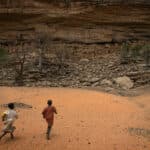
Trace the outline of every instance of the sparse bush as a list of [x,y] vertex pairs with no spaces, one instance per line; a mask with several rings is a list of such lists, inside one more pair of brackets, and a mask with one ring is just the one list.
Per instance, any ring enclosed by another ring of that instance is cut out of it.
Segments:
[[66,66],[66,64],[71,58],[72,52],[71,52],[69,48],[68,50],[68,47],[64,44],[63,46],[62,44],[60,48],[56,48],[53,52],[56,56],[56,60],[55,58],[56,61],[55,62],[58,66],[58,71],[61,72],[63,71],[65,66]]
[[67,47],[62,47],[61,49],[57,49],[56,48],[55,53],[57,60],[57,62],[61,64],[66,63],[64,62],[70,58],[70,53],[69,49],[65,48]]
[[123,44],[121,51],[121,62],[122,64],[132,62],[138,62],[140,60],[144,60],[146,65],[146,66],[150,66],[150,45],[129,45],[125,43],[126,44]]
[[65,49],[57,49],[55,50],[56,60],[58,64],[64,64],[66,60],[68,57],[68,51]]
[[100,6],[99,5],[104,3],[104,0],[96,0],[96,6]]
[[6,63],[6,62],[8,59],[8,53],[7,52],[4,48],[0,48],[0,64],[2,64]]
[[7,50],[3,48],[0,48],[0,72],[2,79],[6,74],[4,70],[6,70],[3,68],[6,68],[7,62],[8,64],[9,56]]
[[65,5],[67,8],[70,7],[71,3],[71,0],[64,0]]
[[139,59],[141,54],[140,53],[141,49],[142,51],[142,46],[140,45],[134,45],[136,46],[131,46],[130,51],[131,62],[132,61],[137,62]]

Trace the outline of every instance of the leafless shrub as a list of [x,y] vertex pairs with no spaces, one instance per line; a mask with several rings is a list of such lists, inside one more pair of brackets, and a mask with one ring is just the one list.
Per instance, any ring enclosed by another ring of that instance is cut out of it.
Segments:
[[49,34],[45,32],[39,32],[37,33],[36,34],[36,44],[37,52],[39,57],[38,68],[39,66],[39,71],[42,72],[44,57],[45,59],[45,54],[48,50],[50,44],[51,38]]
[[146,45],[130,45],[126,43],[124,44],[123,45],[121,51],[121,63],[123,64],[131,62],[135,62],[135,63],[139,61],[144,60],[147,67],[150,66],[150,45],[144,44]]
[[126,44],[123,44],[121,51],[121,63],[128,63],[132,61],[132,62],[136,62],[140,59],[141,55],[140,53],[142,49],[142,45],[129,45],[128,43],[124,43]]
[[20,35],[16,38],[18,39],[14,42],[14,47],[15,49],[13,54],[11,54],[11,56],[10,60],[12,63],[15,73],[15,82],[16,84],[21,86],[23,85],[23,81],[24,67],[25,63],[27,60],[27,55],[28,51],[27,46],[24,42],[23,37],[24,36]]
[[129,57],[130,47],[128,43],[124,43],[122,46],[120,56],[121,60],[120,58],[121,62],[121,64],[125,64],[129,62]]

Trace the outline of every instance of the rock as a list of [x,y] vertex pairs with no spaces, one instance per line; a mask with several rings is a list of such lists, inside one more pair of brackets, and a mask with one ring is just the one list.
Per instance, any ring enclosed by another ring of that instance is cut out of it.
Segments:
[[105,44],[106,49],[107,48],[110,48],[111,47],[110,44]]
[[90,81],[88,82],[93,83],[97,82],[101,79],[96,77],[95,77],[88,80]]
[[127,90],[128,89],[132,88],[134,85],[134,84],[129,77],[125,76],[121,77],[119,77],[114,79],[114,81],[117,85],[123,89]]
[[88,82],[85,82],[81,85],[85,86],[89,86],[92,85]]
[[101,85],[103,85],[112,86],[112,82],[110,80],[106,79],[105,79],[101,81]]
[[57,58],[56,54],[49,54],[49,59],[56,59]]
[[47,81],[45,81],[41,82],[42,87],[43,86],[46,86],[47,85]]
[[93,87],[99,86],[99,82],[96,82],[92,84],[92,88]]
[[89,82],[89,79],[87,78],[80,77],[82,78],[78,80],[80,80],[80,83]]
[[27,87],[31,87],[31,84],[30,83],[26,83],[25,86]]
[[120,45],[117,43],[115,43],[115,47],[118,47]]
[[113,88],[109,87],[108,87],[104,89],[106,92],[110,92],[114,90]]
[[88,63],[89,61],[89,59],[84,58],[80,60],[80,63]]
[[51,86],[52,83],[49,81],[47,81],[47,86]]

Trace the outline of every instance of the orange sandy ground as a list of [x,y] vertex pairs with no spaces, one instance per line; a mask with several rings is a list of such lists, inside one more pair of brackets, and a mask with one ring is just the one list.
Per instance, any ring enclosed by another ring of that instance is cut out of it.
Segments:
[[[34,109],[18,109],[19,118],[15,123],[17,128],[15,132],[15,139],[11,140],[9,134],[0,141],[0,150],[49,150],[47,149],[56,150],[150,150],[150,139],[141,135],[131,134],[128,132],[128,128],[139,128],[150,129],[150,95],[143,95],[139,97],[131,98],[116,96],[110,94],[93,91],[77,89],[46,88],[16,88],[0,87],[0,104],[7,103],[13,101],[21,102],[32,105]],[[41,115],[41,111],[46,105],[47,99],[53,99],[54,103],[58,110],[58,114],[55,118],[54,128],[53,126],[50,142],[45,139],[46,124]],[[0,120],[0,128],[2,128],[2,123]],[[1,113],[4,108],[0,108]]]

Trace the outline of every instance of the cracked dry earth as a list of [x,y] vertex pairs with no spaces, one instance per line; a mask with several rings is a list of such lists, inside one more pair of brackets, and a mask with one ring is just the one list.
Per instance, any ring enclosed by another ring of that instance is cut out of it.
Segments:
[[[3,150],[15,149],[16,150],[46,150],[50,149],[57,150],[123,150],[150,150],[150,95],[146,94],[136,97],[122,97],[100,92],[93,91],[80,89],[51,88],[37,88],[11,87],[0,87],[0,105],[15,101],[33,106],[31,109],[16,108],[19,115],[19,119],[16,122],[15,140],[11,140],[9,136],[4,137],[0,142],[0,149]],[[51,136],[51,140],[47,141],[45,137],[46,124],[41,115],[41,111],[45,106],[47,99],[53,99],[54,104],[57,108],[59,114],[55,117],[55,121]],[[0,111],[1,112],[5,109],[1,107]],[[0,122],[0,128],[2,128],[2,122]]]

